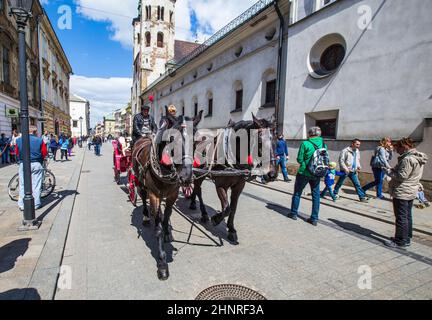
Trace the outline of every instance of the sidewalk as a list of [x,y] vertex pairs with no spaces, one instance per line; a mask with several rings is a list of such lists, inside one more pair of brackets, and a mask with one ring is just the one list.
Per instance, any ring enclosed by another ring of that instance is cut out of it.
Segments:
[[[359,199],[354,188],[349,186],[344,185],[341,189],[340,198],[337,202],[333,202],[329,196],[321,200],[322,205],[348,211],[352,213],[357,214],[373,219],[391,224],[394,224],[395,221],[392,202],[389,194],[384,193],[386,200],[377,199],[374,191],[372,190],[367,193],[371,198],[369,203],[365,203],[359,202]],[[413,227],[416,234],[422,238],[422,235],[432,236],[432,207],[421,209],[413,207]],[[282,176],[280,176],[279,181],[265,185],[266,188],[270,188],[280,192],[287,193],[291,196],[294,192],[295,176],[290,176],[293,182],[288,183],[284,182]],[[302,196],[306,199],[312,200],[310,189],[307,185]],[[321,190],[323,190],[325,186],[323,182],[321,182]]]
[[21,232],[17,230],[21,223],[23,215],[18,208],[17,203],[10,200],[7,191],[7,186],[11,177],[17,173],[19,167],[15,165],[0,168],[0,187],[2,191],[0,196],[0,299],[49,299],[54,292],[63,251],[64,244],[74,200],[85,149],[75,148],[72,161],[64,162],[50,162],[49,168],[56,177],[56,188],[54,194],[43,201],[44,207],[36,212],[36,218],[43,222],[39,230],[30,232]]

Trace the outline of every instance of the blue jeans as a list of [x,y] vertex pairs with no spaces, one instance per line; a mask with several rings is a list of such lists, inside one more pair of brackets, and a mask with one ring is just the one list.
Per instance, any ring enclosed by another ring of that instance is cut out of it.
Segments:
[[336,198],[336,197],[333,191],[333,190],[332,186],[329,186],[327,184],[321,194],[321,197],[325,197],[327,194],[328,193],[329,193],[331,197],[335,202]]
[[[41,200],[42,182],[44,170],[42,164],[38,162],[31,163],[32,190],[33,194],[35,207],[37,208],[41,206]],[[20,192],[18,204],[20,208],[23,208],[24,206],[23,200],[25,195],[24,184],[24,179],[23,164],[21,161],[19,168],[19,184]]]
[[312,203],[313,201],[311,220],[313,221],[317,221],[319,217],[320,199],[320,178],[313,177],[309,177],[301,174],[297,174],[296,178],[294,190],[294,194],[292,200],[291,209],[291,213],[294,217],[298,215],[298,210],[302,193],[308,183],[310,185],[312,193]]
[[288,173],[286,167],[286,158],[285,156],[281,156],[277,162],[277,166],[281,166],[283,175],[284,176],[284,180],[288,180]]
[[[2,158],[2,162],[0,163],[5,164],[9,163],[9,147],[7,147],[1,157]],[[1,148],[0,152],[3,151],[3,148]]]
[[95,154],[98,156],[100,156],[101,149],[101,145],[100,144],[96,144],[94,145],[95,149],[94,147],[95,151]]
[[339,191],[343,184],[346,178],[349,177],[353,184],[360,199],[361,200],[365,198],[367,196],[366,195],[364,191],[361,187],[358,177],[357,173],[356,172],[352,172],[347,175],[343,176],[340,177],[336,185],[334,192],[335,195],[338,195]]
[[364,192],[366,192],[370,189],[374,187],[376,187],[377,195],[378,198],[382,198],[383,197],[382,193],[383,187],[384,178],[385,174],[384,170],[377,168],[373,168],[374,180],[375,181],[368,184],[362,188]]

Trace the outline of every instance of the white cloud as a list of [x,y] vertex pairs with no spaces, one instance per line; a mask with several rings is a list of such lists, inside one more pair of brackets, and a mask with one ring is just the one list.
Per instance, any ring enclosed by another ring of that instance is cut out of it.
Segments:
[[93,126],[105,116],[111,113],[115,110],[126,106],[129,101],[130,103],[132,80],[131,78],[91,78],[83,76],[73,75],[70,81],[71,89],[71,93],[76,94],[90,101],[91,109],[91,125]]
[[[234,1],[220,0],[178,0],[176,3],[176,38],[182,40],[195,41],[198,36],[198,41],[202,41],[221,28],[256,2],[258,0],[238,0]],[[132,48],[132,19],[138,15],[137,8],[138,4],[138,0],[75,0],[77,7],[77,13],[90,20],[109,23],[110,38],[121,43],[126,48]],[[196,35],[192,31],[191,16],[194,12],[198,21]],[[45,5],[50,0],[42,0]]]

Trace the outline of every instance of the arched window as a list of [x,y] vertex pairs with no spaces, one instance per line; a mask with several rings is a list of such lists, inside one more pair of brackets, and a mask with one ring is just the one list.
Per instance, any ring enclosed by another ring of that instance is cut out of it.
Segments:
[[213,94],[210,90],[207,94],[208,108],[208,110],[207,117],[211,117],[213,113]]
[[169,17],[170,21],[171,25],[173,22],[173,13],[175,12],[171,11],[170,12],[169,16],[170,14],[170,19]]
[[194,114],[193,112],[194,117],[198,115],[198,99],[195,95],[195,97],[193,97],[193,102],[194,110]]
[[161,8],[162,7],[158,6],[157,13],[157,20],[160,20],[161,18]]
[[151,20],[151,6],[149,5],[150,6],[146,6],[146,20]]
[[263,74],[262,79],[262,107],[275,107],[277,86],[276,75],[276,71],[273,69],[269,69]]
[[164,21],[164,7],[162,7],[161,10],[161,20]]
[[241,81],[236,81],[234,85],[235,95],[235,107],[234,111],[236,112],[238,111],[242,111],[243,107],[243,86]]
[[161,32],[160,31],[157,35],[157,45],[159,48],[163,48],[164,46],[164,34]]
[[151,36],[150,32],[146,32],[145,36],[146,40],[145,39],[146,43],[146,47],[150,47],[151,45]]
[[183,100],[180,102],[180,106],[182,113],[182,115],[185,116],[185,102]]

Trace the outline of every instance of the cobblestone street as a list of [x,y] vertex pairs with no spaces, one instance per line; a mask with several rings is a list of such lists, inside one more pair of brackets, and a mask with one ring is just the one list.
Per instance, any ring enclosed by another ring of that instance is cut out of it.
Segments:
[[[383,246],[382,241],[394,235],[391,202],[373,200],[368,204],[361,204],[348,198],[353,197],[348,187],[336,207],[323,200],[320,224],[315,228],[301,220],[293,221],[285,217],[291,202],[291,196],[282,192],[292,192],[293,184],[278,182],[267,186],[277,191],[249,183],[240,199],[236,219],[240,245],[235,246],[228,241],[224,223],[214,228],[210,224],[202,226],[210,236],[223,244],[219,248],[194,227],[190,243],[186,244],[191,227],[190,223],[174,211],[171,221],[176,242],[166,246],[169,257],[170,277],[167,282],[158,281],[156,273],[156,241],[152,227],[142,227],[142,207],[134,208],[128,200],[125,187],[116,185],[113,180],[111,147],[105,143],[100,159],[88,151],[84,162],[62,264],[72,284],[56,291],[55,299],[193,299],[203,290],[213,285],[230,283],[243,285],[256,290],[269,299],[432,299],[432,245],[430,232],[432,217],[431,209],[414,211],[415,233],[414,242],[408,250],[392,250]],[[214,214],[221,207],[211,182],[204,182],[203,193],[209,214]],[[359,288],[365,266],[371,267],[371,290]],[[178,208],[198,222],[200,211],[190,212],[187,201],[180,199],[177,203]],[[311,209],[311,202],[304,199],[301,204],[302,217],[307,217]]]

